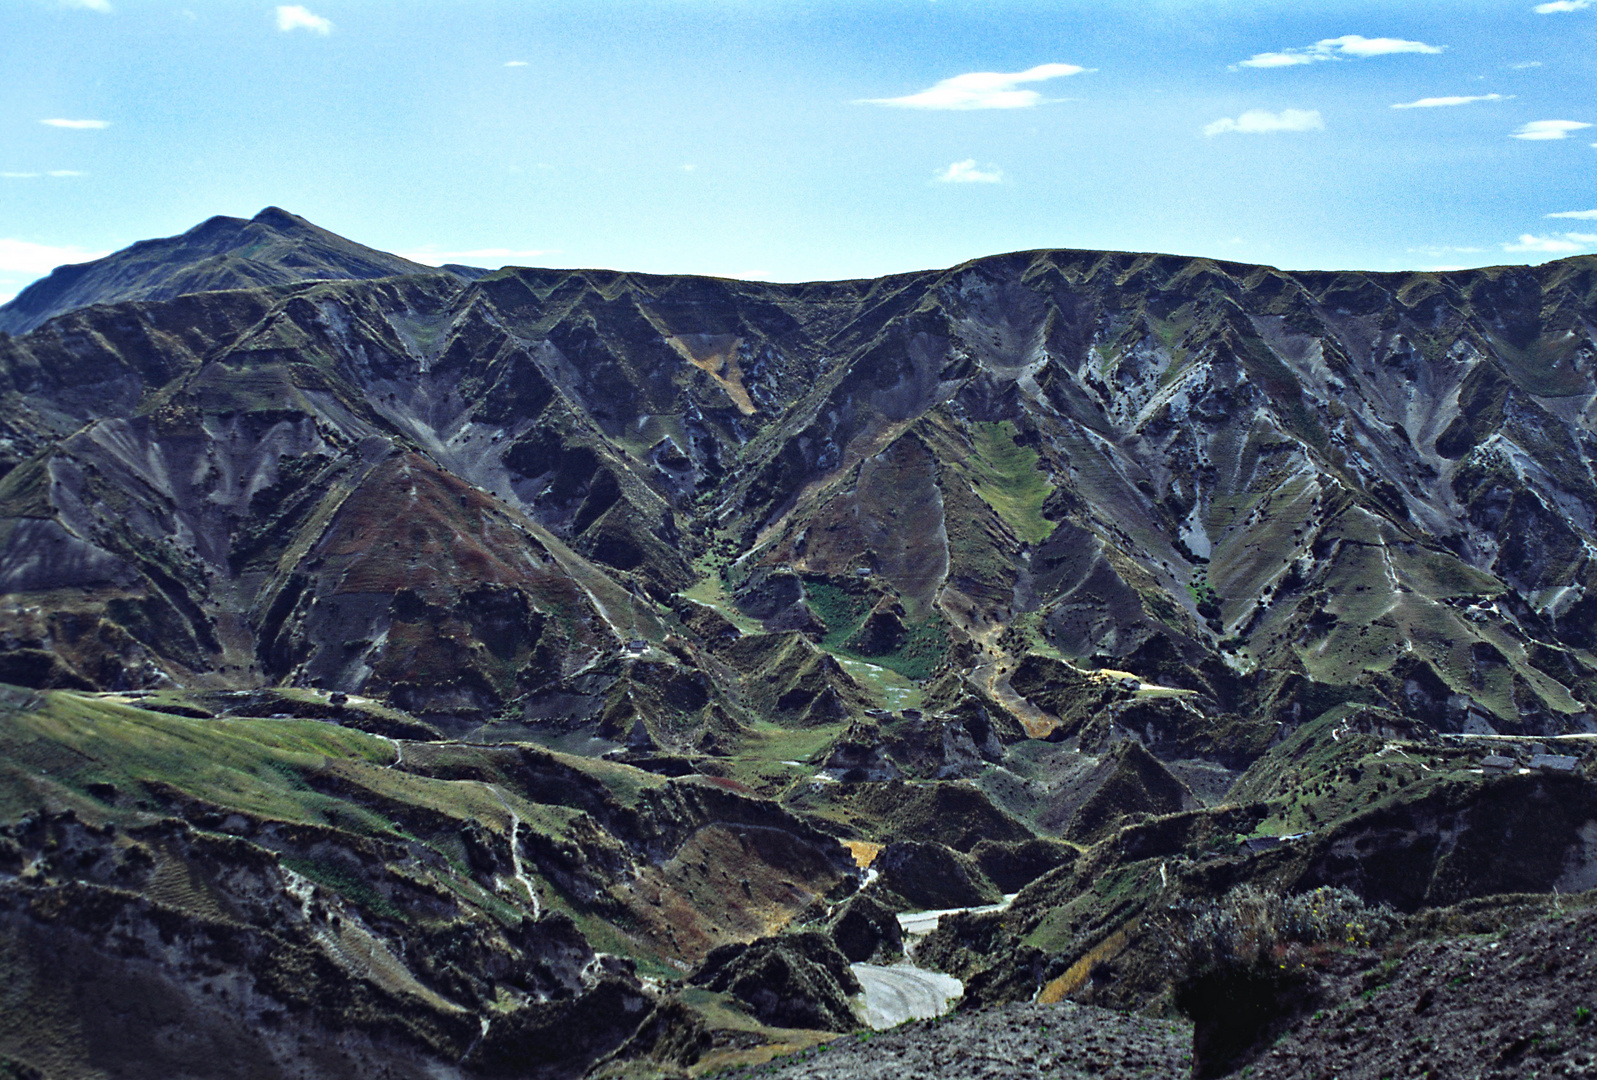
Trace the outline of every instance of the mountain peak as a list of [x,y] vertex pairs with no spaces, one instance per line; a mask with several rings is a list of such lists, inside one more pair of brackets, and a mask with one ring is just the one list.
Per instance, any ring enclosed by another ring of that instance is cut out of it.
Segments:
[[276,206],[266,206],[251,219],[251,223],[282,230],[293,229],[309,229],[319,232],[326,232],[304,218]]
[[93,304],[137,300],[162,300],[186,293],[289,284],[307,280],[364,279],[407,274],[434,273],[438,270],[350,241],[278,206],[268,206],[249,219],[216,215],[180,235],[139,242],[99,260],[57,268],[46,278],[36,281],[0,309],[0,331],[23,335],[54,316]]

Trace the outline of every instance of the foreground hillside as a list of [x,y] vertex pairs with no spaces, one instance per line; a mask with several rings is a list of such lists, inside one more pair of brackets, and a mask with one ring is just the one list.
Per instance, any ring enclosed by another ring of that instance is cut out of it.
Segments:
[[[1330,887],[1409,916],[1493,896],[1597,888],[1597,599],[1597,259],[1442,274],[1297,273],[1167,256],[1044,250],[872,281],[782,285],[588,271],[418,272],[275,210],[90,263],[45,322],[8,304],[0,352],[0,902],[4,963],[23,1007],[0,1025],[0,1057],[47,1075],[337,1075],[386,1068],[398,1075],[578,1075],[591,1068],[707,1071],[813,1045],[860,1025],[852,963],[903,959],[899,912],[970,907],[909,946],[915,964],[960,978],[969,1011],[1037,1000],[1174,1013],[1189,971],[1160,919],[1257,888],[1293,895]],[[216,279],[254,259],[268,277]]]
[[[1291,1080],[1328,1076],[1359,1080],[1408,1075],[1476,1080],[1490,1077],[1587,1076],[1597,1067],[1597,1034],[1593,1034],[1592,946],[1597,927],[1588,896],[1561,903],[1514,902],[1452,909],[1410,927],[1411,939],[1388,942],[1381,950],[1352,949],[1333,955],[1298,988],[1298,998],[1243,1075]],[[753,1074],[787,1080],[864,1080],[877,1077],[933,1080],[947,1076],[1172,1077],[1188,1075],[1193,1041],[1188,1026],[1066,1003],[993,1006],[933,1022],[909,1024],[886,1036],[861,1035],[812,1050]]]

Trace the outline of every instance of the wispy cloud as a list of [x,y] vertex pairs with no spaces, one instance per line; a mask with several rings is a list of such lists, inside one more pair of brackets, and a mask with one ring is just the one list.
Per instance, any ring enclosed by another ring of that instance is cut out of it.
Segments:
[[302,29],[323,36],[329,35],[335,26],[329,19],[314,14],[302,5],[278,5],[276,9],[276,22],[278,30],[286,32]]
[[1422,98],[1412,102],[1395,104],[1389,106],[1394,109],[1408,109],[1461,106],[1476,102],[1507,100],[1504,95],[1493,93],[1479,96],[1446,96]]
[[1513,133],[1511,137],[1522,140],[1537,141],[1560,140],[1568,138],[1571,132],[1592,127],[1591,123],[1566,120],[1539,120],[1526,123]]
[[75,170],[50,170],[45,172],[18,172],[12,171],[0,172],[0,178],[7,179],[31,179],[43,177],[62,178],[82,177],[87,173]]
[[1308,46],[1256,54],[1232,67],[1270,68],[1303,65],[1326,61],[1367,58],[1375,56],[1408,53],[1436,54],[1442,52],[1445,47],[1429,45],[1423,42],[1392,38],[1366,38],[1361,35],[1345,35],[1337,38],[1325,39]]
[[1297,132],[1324,129],[1322,115],[1316,110],[1285,109],[1277,114],[1263,110],[1249,110],[1234,118],[1221,118],[1203,127],[1203,135],[1212,136],[1228,133],[1259,134],[1282,132]]
[[944,169],[937,172],[935,178],[937,182],[958,183],[1000,183],[1003,179],[1002,169],[992,165],[978,168],[975,158],[951,163]]
[[425,265],[440,266],[451,263],[469,265],[485,263],[509,266],[519,260],[531,259],[559,253],[558,249],[531,249],[487,248],[468,250],[442,251],[437,249],[435,245],[426,245],[417,250],[405,252],[395,252],[402,258]]
[[1509,252],[1557,254],[1566,254],[1573,253],[1597,246],[1597,234],[1588,234],[1569,232],[1563,234],[1542,236],[1522,233],[1517,242],[1503,245],[1503,250]]
[[1542,14],[1568,13],[1581,10],[1592,6],[1597,0],[1552,0],[1537,5],[1532,9],[1535,13]]
[[51,118],[40,120],[41,124],[58,128],[83,130],[96,129],[103,129],[111,126],[109,121],[90,119],[72,119]]
[[1550,213],[1544,216],[1547,218],[1554,219],[1597,220],[1597,209],[1592,210],[1572,211]]
[[503,66],[507,68],[517,68],[529,66],[529,62],[518,60],[504,62]]
[[75,246],[54,246],[13,239],[0,238],[0,272],[41,275],[61,265],[83,262],[103,257],[110,252],[86,250]]
[[61,0],[62,6],[67,8],[84,9],[104,14],[111,14],[113,9],[108,0]]
[[1075,75],[1090,70],[1076,65],[1055,63],[1040,65],[1019,73],[978,72],[963,74],[942,80],[930,88],[907,96],[883,99],[866,99],[857,103],[930,110],[968,110],[1025,108],[1034,106],[1045,100],[1038,91],[1018,88],[1020,84],[1038,82]]
[[1509,65],[1511,70],[1524,70],[1536,68],[1543,66],[1543,61],[1528,61]]

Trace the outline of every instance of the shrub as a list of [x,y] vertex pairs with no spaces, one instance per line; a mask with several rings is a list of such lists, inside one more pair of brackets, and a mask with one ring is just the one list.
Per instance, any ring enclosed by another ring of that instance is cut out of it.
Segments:
[[1219,1077],[1235,1070],[1300,1012],[1310,1007],[1317,996],[1315,970],[1328,951],[1374,946],[1388,938],[1401,926],[1401,917],[1387,907],[1371,908],[1348,889],[1324,888],[1296,896],[1283,896],[1245,885],[1216,900],[1179,904],[1170,911],[1162,929],[1174,967],[1175,1004],[1194,1021],[1194,1077]]
[[1376,946],[1388,939],[1402,924],[1401,916],[1386,905],[1371,908],[1356,894],[1344,888],[1324,887],[1302,894],[1286,896],[1243,885],[1215,901],[1185,903],[1176,909],[1169,934],[1179,977],[1190,977],[1208,970],[1234,970],[1270,967],[1289,970],[1303,967],[1327,950]]

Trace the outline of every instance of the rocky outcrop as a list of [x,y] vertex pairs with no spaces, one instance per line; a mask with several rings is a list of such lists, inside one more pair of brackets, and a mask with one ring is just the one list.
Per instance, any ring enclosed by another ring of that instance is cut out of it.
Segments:
[[774,1027],[851,1031],[860,1026],[847,999],[860,991],[859,983],[849,968],[847,959],[824,934],[806,932],[721,947],[712,952],[689,980],[695,985],[732,994],[763,1022]]
[[[282,995],[305,994],[305,1046],[346,1045],[355,1072],[405,1056],[493,1072],[576,1070],[631,1044],[664,1067],[685,1067],[700,1030],[650,997],[604,944],[660,977],[706,961],[701,1015],[718,1053],[779,1023],[848,1028],[846,958],[893,948],[889,910],[972,906],[1020,891],[1008,910],[953,919],[926,945],[965,978],[969,1006],[1043,996],[1140,1007],[1170,988],[1147,915],[1250,883],[1286,891],[1333,883],[1411,911],[1509,889],[1582,889],[1597,882],[1588,735],[1597,729],[1593,635],[1597,259],[1442,274],[1304,274],[1167,256],[1038,250],[877,281],[785,285],[591,271],[414,272],[275,210],[60,273],[6,309],[28,332],[0,336],[0,680],[0,691],[1,871],[16,939],[83,957],[172,928],[181,955],[117,956],[116,976],[226,1044],[309,1070],[286,1036],[237,1035],[203,989],[253,957],[278,974],[238,1008],[262,1032]],[[70,894],[112,921],[80,926],[36,918],[35,899]]]
[[932,843],[898,842],[886,846],[871,866],[880,874],[875,888],[884,896],[896,898],[899,910],[938,910],[994,903],[1000,899],[1000,893],[969,857],[940,844]]
[[840,952],[851,962],[865,962],[879,956],[891,956],[901,953],[903,945],[903,931],[893,911],[880,903],[865,891],[849,898],[827,920],[827,929]]
[[[73,309],[0,346],[8,475],[0,485],[0,585],[7,593],[2,671],[34,685],[139,688],[177,682],[237,689],[284,683],[375,695],[455,732],[495,719],[645,733],[668,754],[709,745],[756,716],[812,727],[850,722],[884,699],[855,660],[919,682],[947,673],[965,679],[994,719],[883,734],[900,775],[975,775],[996,753],[988,734],[1017,728],[1101,748],[1128,732],[1163,757],[1216,756],[1240,770],[1267,748],[1278,721],[1334,700],[1365,700],[1441,723],[1550,734],[1583,729],[1597,708],[1579,660],[1592,525],[1589,260],[1441,275],[1299,275],[1171,257],[1033,251],[875,283],[787,286],[519,269],[476,279],[426,274],[204,293],[180,274],[160,286],[162,301]],[[276,210],[248,223],[208,223],[175,247],[138,248],[105,264],[189,267],[202,246],[267,232],[322,279],[407,271]],[[763,647],[684,624],[670,596],[698,583],[775,637]],[[593,676],[670,640],[649,662],[677,669],[627,685],[593,685]],[[839,759],[838,769],[885,777],[886,764]],[[1148,698],[1145,684],[1188,692]]]

